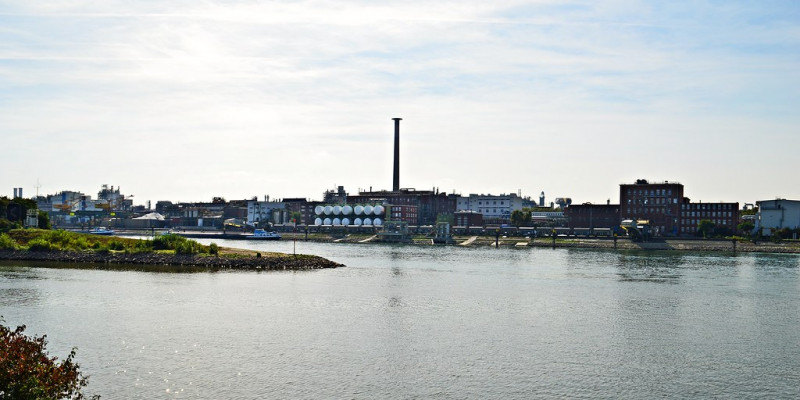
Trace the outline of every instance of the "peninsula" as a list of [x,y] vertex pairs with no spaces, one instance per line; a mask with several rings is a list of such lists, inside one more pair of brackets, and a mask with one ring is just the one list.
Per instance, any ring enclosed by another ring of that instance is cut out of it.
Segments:
[[150,239],[131,239],[107,236],[102,236],[58,230],[19,229],[0,234],[0,260],[132,265],[184,266],[217,269],[278,270],[307,270],[342,267],[343,265],[318,256],[306,255],[293,255],[273,252],[263,253],[254,251],[219,247],[215,244],[204,246],[195,241],[174,235],[163,235]]

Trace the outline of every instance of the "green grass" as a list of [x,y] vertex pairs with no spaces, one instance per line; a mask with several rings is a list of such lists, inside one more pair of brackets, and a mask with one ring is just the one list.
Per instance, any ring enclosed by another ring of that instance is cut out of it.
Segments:
[[20,249],[32,251],[50,251],[54,250],[67,251],[91,251],[105,253],[113,251],[132,253],[145,253],[160,252],[174,254],[208,254],[219,249],[215,246],[204,246],[195,241],[173,234],[159,236],[151,240],[131,239],[103,236],[60,230],[16,229],[0,236],[0,249]]

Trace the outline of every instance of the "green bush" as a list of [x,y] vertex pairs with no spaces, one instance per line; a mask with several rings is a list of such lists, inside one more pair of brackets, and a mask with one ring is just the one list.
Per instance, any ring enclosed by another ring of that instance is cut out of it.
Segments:
[[5,233],[1,233],[0,236],[0,250],[15,250],[19,249],[19,246],[14,239],[13,239]]
[[189,240],[185,240],[177,243],[175,249],[176,254],[184,254],[188,255],[200,253],[204,250],[198,242]]
[[18,223],[10,221],[4,218],[0,218],[0,232],[7,232],[13,229],[18,229],[21,227]]
[[125,245],[120,241],[116,240],[113,240],[108,243],[108,247],[110,250],[114,250],[118,251],[123,250],[125,249]]
[[37,238],[28,242],[28,249],[31,251],[42,251],[61,250],[58,246],[42,238]]
[[219,248],[217,244],[215,243],[211,243],[209,246],[209,254],[214,255],[218,255],[219,253]]
[[152,241],[152,248],[155,250],[173,250],[178,254],[195,254],[207,252],[206,248],[197,242],[175,234],[167,234],[156,237]]

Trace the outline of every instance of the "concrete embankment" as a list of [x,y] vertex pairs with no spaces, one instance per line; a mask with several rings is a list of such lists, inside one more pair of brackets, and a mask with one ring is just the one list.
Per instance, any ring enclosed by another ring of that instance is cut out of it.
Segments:
[[288,255],[279,256],[257,257],[253,255],[239,255],[235,257],[219,256],[180,255],[154,253],[108,253],[53,251],[25,251],[4,250],[0,252],[0,260],[56,262],[65,263],[119,264],[136,265],[181,266],[189,266],[216,269],[284,270],[307,270],[343,267],[344,265],[317,256],[301,255],[295,257]]
[[529,242],[530,247],[583,248],[597,248],[627,250],[650,250],[683,251],[738,252],[790,253],[800,253],[800,244],[794,243],[748,242],[728,240],[697,240],[675,239],[657,240],[646,242],[635,242],[625,239],[620,239],[616,243],[609,239],[557,239],[554,244],[551,239],[539,239]]
[[[632,250],[696,251],[721,252],[732,252],[793,253],[800,253],[800,241],[785,241],[778,243],[763,241],[755,243],[748,241],[737,241],[734,249],[734,240],[722,239],[656,239],[646,242],[634,242],[625,237],[618,238],[615,245],[614,240],[609,238],[557,238],[554,244],[552,239],[548,237],[531,238],[515,237],[504,237],[496,238],[492,235],[484,236],[459,236],[453,237],[453,243],[462,247],[495,247],[495,242],[499,241],[499,247],[511,247],[520,249],[533,247],[546,248],[572,248]],[[296,234],[295,239],[319,242],[348,243],[379,243],[374,235],[348,235],[344,237],[337,237],[321,234],[310,235],[307,240],[303,234]],[[414,245],[432,245],[429,237],[415,238],[407,244]],[[292,240],[292,233],[288,233],[283,235],[285,240]]]

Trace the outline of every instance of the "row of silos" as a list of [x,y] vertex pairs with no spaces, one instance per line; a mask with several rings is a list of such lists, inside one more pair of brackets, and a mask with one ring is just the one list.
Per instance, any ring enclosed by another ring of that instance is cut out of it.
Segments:
[[318,226],[324,225],[343,226],[382,226],[383,222],[380,218],[376,218],[372,219],[368,217],[363,219],[361,218],[356,218],[352,221],[346,217],[341,219],[337,217],[332,219],[328,217],[324,218],[318,217],[315,220],[314,224]]
[[331,216],[329,215],[338,216],[346,216],[351,215],[362,216],[379,216],[383,215],[385,208],[381,205],[356,205],[355,207],[348,205],[341,206],[339,205],[328,205],[324,206],[320,205],[315,207],[315,214],[318,216]]

